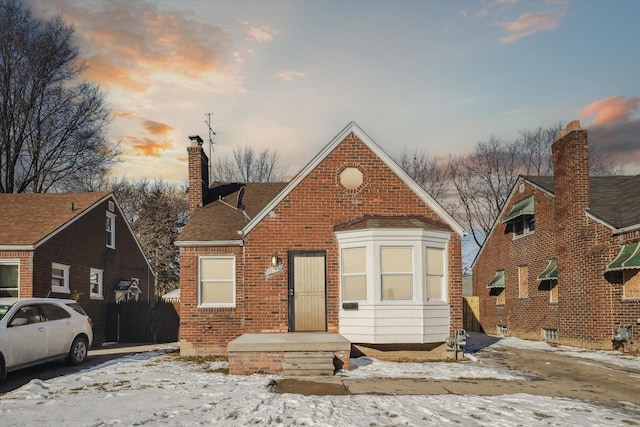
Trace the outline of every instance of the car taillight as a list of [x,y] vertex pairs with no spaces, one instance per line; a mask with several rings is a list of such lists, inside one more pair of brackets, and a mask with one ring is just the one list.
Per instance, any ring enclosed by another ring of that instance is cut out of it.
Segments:
[[87,316],[87,320],[91,328],[93,327],[93,323],[91,318]]

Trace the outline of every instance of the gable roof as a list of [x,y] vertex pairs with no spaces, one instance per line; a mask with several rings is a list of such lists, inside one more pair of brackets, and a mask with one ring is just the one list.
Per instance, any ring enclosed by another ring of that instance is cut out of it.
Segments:
[[5,246],[13,248],[20,247],[26,250],[34,249],[56,234],[89,211],[95,206],[111,195],[112,193],[98,192],[90,193],[10,193],[0,194],[0,248]]
[[348,135],[352,133],[359,139],[388,167],[435,213],[455,232],[461,236],[464,236],[464,229],[456,220],[421,187],[388,155],[354,122],[352,121],[321,150],[284,188],[280,193],[263,208],[259,214],[252,218],[242,230],[243,235],[247,235],[252,230],[313,171]]
[[[640,175],[630,176],[615,175],[613,176],[591,176],[589,180],[590,184],[590,207],[587,214],[616,232],[622,232],[640,228]],[[550,195],[555,196],[554,176],[519,176],[525,181]],[[513,187],[500,212],[496,221],[487,235],[472,264],[476,262],[501,219],[505,213],[505,209],[514,195],[519,184],[519,179]]]
[[[619,230],[640,225],[640,175],[634,176],[590,176],[590,203],[589,214],[611,228]],[[523,176],[524,179],[543,189],[551,194],[555,194],[554,181],[553,176]]]
[[[179,246],[191,246],[213,242],[220,244],[224,242],[231,245],[242,245],[242,237],[238,232],[272,200],[287,184],[282,182],[270,183],[217,183],[206,193],[204,205],[194,210],[175,244]],[[238,208],[238,201],[240,197],[244,210]]]

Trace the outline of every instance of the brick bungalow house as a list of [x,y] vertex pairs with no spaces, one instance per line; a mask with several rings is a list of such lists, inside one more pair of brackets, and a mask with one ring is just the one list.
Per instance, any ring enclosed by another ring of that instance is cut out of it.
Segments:
[[566,129],[559,132],[552,147],[554,176],[522,176],[513,189],[500,215],[473,264],[473,288],[480,301],[480,323],[485,332],[597,349],[625,348],[638,350],[640,313],[640,176],[589,176],[589,165],[587,131],[580,129],[579,122],[573,121]]
[[199,137],[191,137],[192,143],[188,148],[190,220],[176,242],[180,249],[181,264],[180,293],[180,345],[182,355],[226,354],[229,342],[246,333],[328,332],[340,334],[353,343],[418,345],[442,342],[462,325],[461,245],[462,227],[447,213],[352,121],[288,183],[219,183],[209,187],[207,175],[208,160]]
[[[48,297],[76,299],[93,319],[94,341],[99,344],[105,341],[109,330],[118,325],[107,325],[107,306],[121,300],[137,299],[148,302],[153,300],[155,275],[112,193],[0,194],[0,297]],[[151,325],[138,323],[127,326],[133,328],[145,328]]]

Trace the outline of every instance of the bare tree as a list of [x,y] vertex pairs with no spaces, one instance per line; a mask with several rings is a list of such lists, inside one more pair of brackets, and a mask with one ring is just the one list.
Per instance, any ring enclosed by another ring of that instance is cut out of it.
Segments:
[[23,2],[16,0],[0,0],[0,100],[0,192],[42,192],[62,190],[80,177],[99,179],[105,175],[118,153],[105,136],[110,117],[104,98],[97,86],[78,80],[86,67],[78,57],[78,49],[73,43],[74,30],[58,18],[48,21],[38,20]]
[[458,205],[456,201],[455,195],[452,189],[448,162],[429,155],[426,151],[418,149],[409,152],[405,149],[398,161],[401,168],[444,208],[451,214],[455,212]]
[[111,187],[125,216],[130,223],[157,277],[156,292],[158,296],[177,288],[179,284],[179,248],[173,244],[188,219],[188,201],[185,189],[172,186],[161,180],[151,182],[144,180],[133,182],[123,179],[111,182]]
[[471,154],[464,156],[453,156],[450,161],[450,176],[459,198],[461,209],[459,217],[465,228],[470,230],[477,245],[481,246],[485,236],[491,229],[511,190],[518,178],[518,168],[515,144],[509,144],[493,136],[488,141],[478,143]]
[[556,133],[562,128],[560,123],[547,127],[539,127],[532,130],[520,130],[520,139],[514,143],[516,146],[516,160],[521,169],[521,174],[532,175],[548,175],[552,174],[553,168],[551,152],[551,146],[555,140]]
[[246,146],[247,147],[234,149],[232,157],[222,157],[213,162],[212,173],[212,180],[222,182],[276,182],[283,179],[283,170],[279,162],[278,153],[266,149],[257,154],[252,147]]

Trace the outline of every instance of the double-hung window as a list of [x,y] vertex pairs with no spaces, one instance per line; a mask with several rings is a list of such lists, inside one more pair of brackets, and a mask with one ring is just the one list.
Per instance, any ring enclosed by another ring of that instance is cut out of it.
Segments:
[[360,247],[356,248],[342,249],[342,293],[344,301],[363,301],[367,299],[366,252],[366,247]]
[[0,260],[0,297],[19,297],[19,260]]
[[413,256],[412,247],[380,247],[382,298],[384,300],[409,300],[413,299]]
[[52,292],[65,293],[70,293],[69,284],[69,276],[70,266],[56,263],[52,263],[51,284],[52,284],[51,288]]
[[235,256],[207,256],[199,258],[199,266],[198,270],[199,276],[199,306],[226,307],[235,307]]
[[444,250],[435,248],[426,248],[426,252],[427,260],[426,264],[427,268],[427,299],[430,301],[444,301],[446,293],[444,289]]
[[115,249],[115,219],[116,217],[114,213],[107,211],[106,214],[106,245],[108,248]]
[[91,268],[89,277],[90,287],[90,299],[101,299],[103,296],[103,270]]

